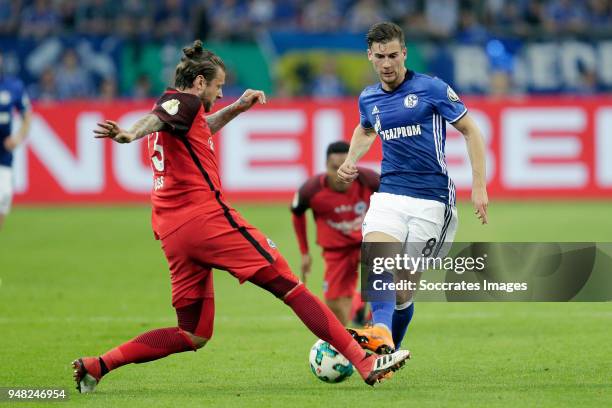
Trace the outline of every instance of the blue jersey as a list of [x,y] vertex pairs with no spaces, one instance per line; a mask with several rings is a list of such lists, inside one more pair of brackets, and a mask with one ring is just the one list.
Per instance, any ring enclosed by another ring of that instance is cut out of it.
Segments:
[[467,109],[452,88],[440,79],[407,70],[404,81],[393,91],[385,91],[380,83],[365,88],[359,98],[360,123],[363,128],[373,128],[381,138],[383,156],[381,170],[381,181],[379,191],[425,199],[435,200],[450,205],[455,205],[455,186],[448,175],[445,156],[446,122],[454,123],[466,114]]
[[0,73],[0,166],[6,166],[10,167],[12,165],[13,155],[11,151],[7,151],[4,147],[4,141],[11,135],[12,127],[12,114],[14,109],[23,114],[23,113],[30,108],[29,100],[25,92],[23,83],[19,79],[3,77]]

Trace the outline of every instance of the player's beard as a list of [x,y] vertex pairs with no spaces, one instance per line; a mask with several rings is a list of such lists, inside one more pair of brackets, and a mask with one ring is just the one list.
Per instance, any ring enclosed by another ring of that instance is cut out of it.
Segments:
[[206,113],[210,112],[211,111],[213,106],[213,102],[203,99],[202,100],[202,104]]

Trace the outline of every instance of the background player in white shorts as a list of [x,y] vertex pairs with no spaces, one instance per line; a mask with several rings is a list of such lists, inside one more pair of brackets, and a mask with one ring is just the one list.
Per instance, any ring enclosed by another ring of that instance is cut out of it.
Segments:
[[[9,213],[13,194],[12,179],[12,169],[13,151],[25,138],[28,132],[31,119],[30,102],[25,92],[23,83],[18,79],[4,76],[2,56],[0,52],[0,228],[1,230],[5,216]],[[22,124],[18,132],[12,133],[12,114],[14,109],[22,115]]]
[[[476,214],[483,224],[487,223],[487,209],[488,201],[485,178],[485,149],[481,134],[458,95],[442,80],[408,70],[404,66],[407,54],[403,31],[395,24],[386,22],[373,25],[367,35],[368,57],[380,79],[379,83],[365,88],[359,98],[360,124],[355,128],[348,157],[338,171],[339,178],[346,182],[354,180],[358,173],[356,163],[369,149],[378,134],[381,138],[383,154],[379,192],[374,194],[363,224],[364,242],[399,242],[411,249],[407,255],[414,256],[426,255],[445,256],[443,243],[452,243],[457,228],[457,213],[455,207],[455,186],[448,175],[444,152],[447,121],[465,136],[473,173],[472,199]],[[400,346],[413,314],[412,294],[407,291],[397,291],[394,303],[372,300],[373,327],[361,330],[349,329],[363,347],[379,353],[386,353]]]

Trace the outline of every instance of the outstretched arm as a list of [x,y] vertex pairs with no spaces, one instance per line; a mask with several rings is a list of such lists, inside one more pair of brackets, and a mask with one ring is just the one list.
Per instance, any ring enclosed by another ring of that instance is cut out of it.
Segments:
[[213,134],[217,132],[229,122],[241,113],[246,111],[251,108],[254,104],[258,102],[262,104],[266,104],[266,98],[263,91],[247,89],[240,98],[230,105],[206,117],[209,128]]
[[363,128],[359,123],[355,129],[352,137],[348,154],[346,160],[338,170],[338,178],[342,181],[348,183],[356,179],[358,175],[358,170],[356,166],[357,161],[368,151],[376,138],[376,134],[375,130],[371,128],[367,129]]
[[468,113],[452,125],[463,134],[466,140],[469,157],[471,162],[473,183],[472,184],[472,200],[477,217],[481,220],[482,224],[488,224],[487,210],[488,204],[488,197],[486,187],[486,172],[485,147],[482,135],[476,124],[469,114]]
[[97,138],[109,138],[119,143],[129,143],[139,139],[146,135],[161,130],[165,124],[154,114],[147,114],[136,122],[129,130],[121,129],[115,121],[107,120],[102,123],[98,123],[98,128],[94,130],[95,136]]

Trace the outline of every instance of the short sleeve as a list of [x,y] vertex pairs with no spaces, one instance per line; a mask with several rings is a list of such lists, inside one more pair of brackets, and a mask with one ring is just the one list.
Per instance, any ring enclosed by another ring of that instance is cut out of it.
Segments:
[[304,214],[310,207],[310,203],[312,198],[317,192],[321,190],[322,186],[321,185],[320,176],[317,175],[310,178],[303,184],[295,194],[292,202],[291,209],[292,213],[299,215]]
[[307,199],[304,195],[300,188],[294,195],[291,206],[291,211],[293,214],[300,215],[304,214],[309,207],[309,203]]
[[439,78],[433,78],[433,97],[435,106],[438,112],[447,122],[454,123],[467,113],[467,109],[466,107],[459,97],[451,87]]
[[359,100],[359,105],[360,125],[365,129],[369,129],[373,128],[373,127],[370,121],[367,116],[367,112],[363,99],[362,95],[360,95]]
[[157,101],[155,106],[151,113],[157,116],[171,131],[182,134],[187,132],[190,128],[198,112],[202,105],[198,97],[191,94],[180,92],[174,93],[166,93]]

